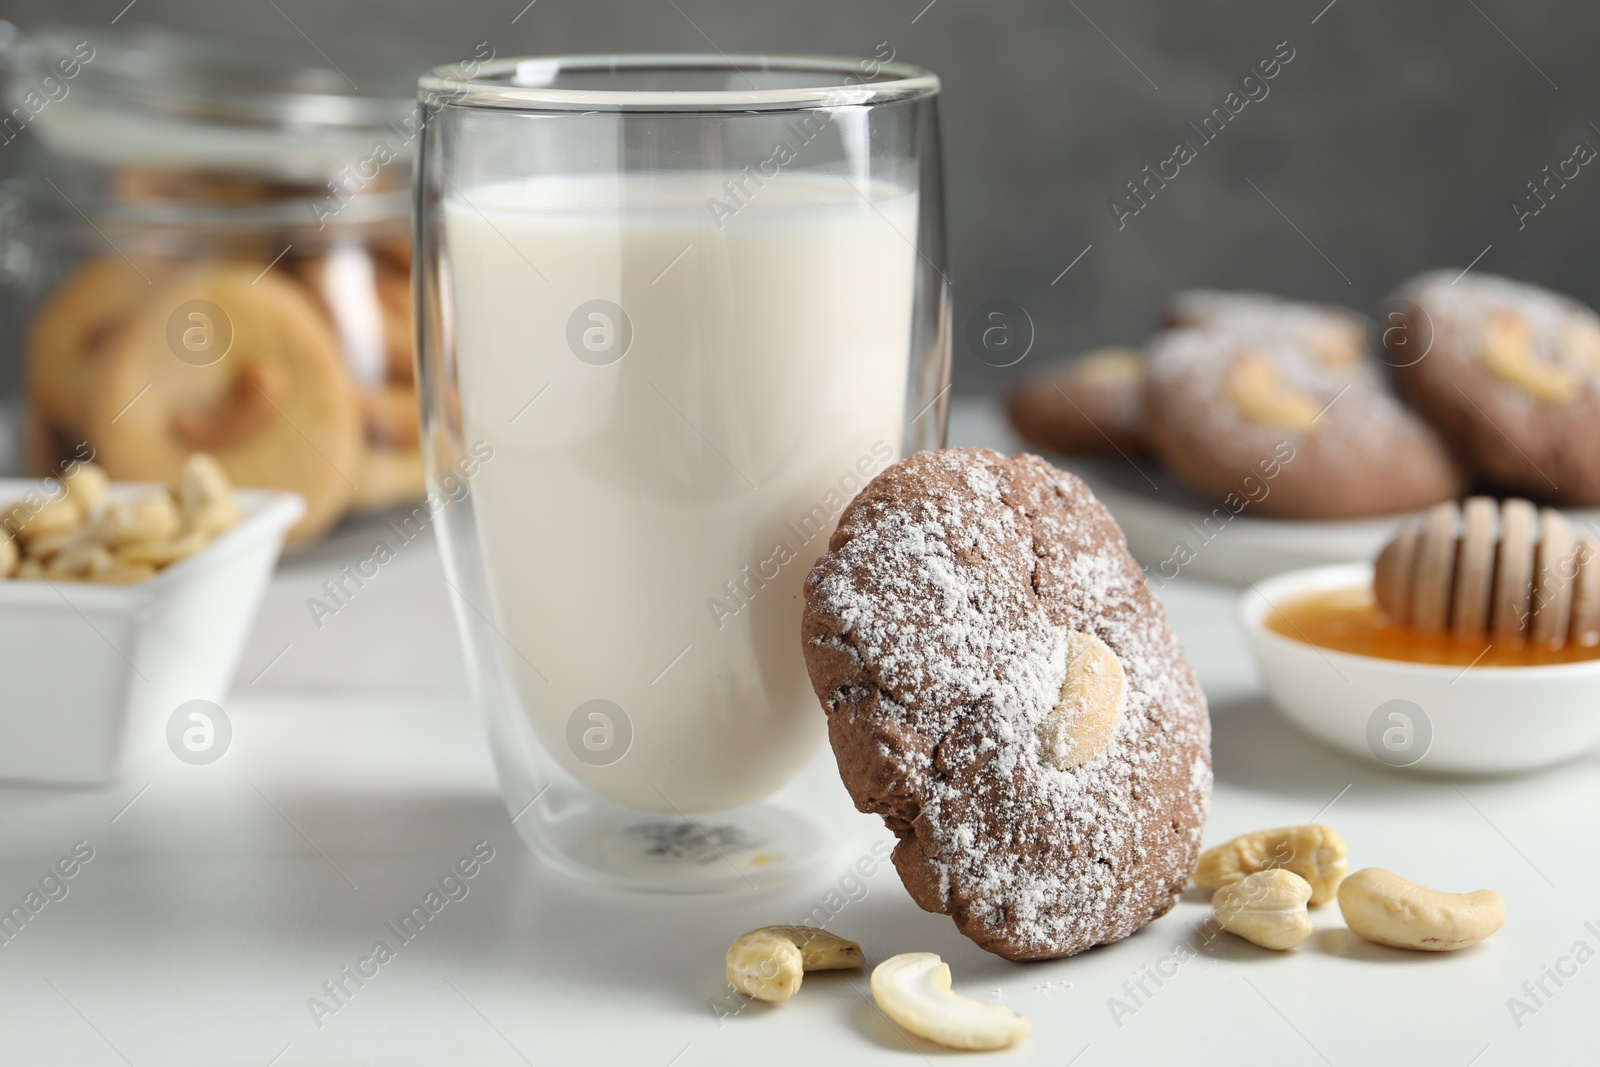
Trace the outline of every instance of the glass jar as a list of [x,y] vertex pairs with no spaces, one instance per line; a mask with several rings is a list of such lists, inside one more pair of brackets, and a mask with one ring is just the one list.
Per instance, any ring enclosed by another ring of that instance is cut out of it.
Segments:
[[8,184],[0,211],[0,267],[25,309],[8,342],[20,352],[24,383],[22,456],[39,474],[87,446],[115,480],[171,481],[192,451],[211,452],[237,484],[297,491],[309,507],[292,540],[313,539],[351,511],[390,506],[422,496],[410,299],[410,163],[420,115],[404,81],[379,64],[335,69],[306,68],[261,48],[146,31],[118,35],[57,29],[14,41],[6,51],[9,115],[0,115],[0,139],[30,141],[22,177]]

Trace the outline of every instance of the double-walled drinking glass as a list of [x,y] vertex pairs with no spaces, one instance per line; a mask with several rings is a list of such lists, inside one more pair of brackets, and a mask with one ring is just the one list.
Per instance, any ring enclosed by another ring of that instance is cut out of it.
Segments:
[[770,799],[820,753],[826,722],[806,675],[800,635],[804,580],[852,495],[900,456],[943,443],[950,350],[934,75],[884,60],[702,56],[517,58],[433,72],[419,82],[426,122],[419,165],[417,250],[425,454],[447,572],[476,696],[485,708],[506,801],[520,834],[538,854],[573,873],[615,885],[691,890],[760,885],[808,865],[826,851],[828,835],[803,808]]

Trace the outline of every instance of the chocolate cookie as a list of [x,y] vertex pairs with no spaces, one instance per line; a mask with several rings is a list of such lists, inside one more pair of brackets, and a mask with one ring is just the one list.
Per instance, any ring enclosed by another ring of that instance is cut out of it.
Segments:
[[920,452],[879,474],[851,503],[806,583],[802,646],[814,688],[827,713],[831,743],[844,782],[860,811],[879,814],[899,840],[892,857],[906,889],[923,909],[948,914],[979,946],[1013,960],[1061,957],[1124,938],[1171,908],[1195,867],[1212,784],[1206,703],[1184,654],[1111,516],[1081,481],[1028,454],[1009,458],[980,448]]
[[1312,519],[1350,518],[1416,510],[1460,494],[1463,477],[1438,434],[1394,397],[1376,366],[1364,356],[1353,362],[1308,340],[1303,334],[1251,325],[1218,325],[1168,331],[1149,345],[1150,377],[1146,390],[1146,435],[1152,451],[1186,484],[1237,514],[1249,506],[1252,515]]
[[1496,276],[1443,270],[1413,278],[1395,294],[1395,324],[1384,334],[1402,393],[1435,425],[1479,474],[1502,488],[1578,505],[1600,505],[1600,317],[1577,301],[1543,289]]
[[1007,410],[1012,425],[1023,439],[1035,446],[1073,455],[1130,455],[1144,452],[1142,433],[1143,403],[1142,392],[1147,369],[1141,350],[1130,348],[1105,348],[1053,366],[1026,381],[1009,399]]
[[1357,364],[1369,359],[1370,320],[1352,310],[1336,306],[1293,301],[1262,293],[1242,291],[1188,290],[1173,296],[1167,319],[1173,327],[1199,327],[1233,329],[1245,332],[1293,336],[1318,353],[1324,363],[1332,366]]

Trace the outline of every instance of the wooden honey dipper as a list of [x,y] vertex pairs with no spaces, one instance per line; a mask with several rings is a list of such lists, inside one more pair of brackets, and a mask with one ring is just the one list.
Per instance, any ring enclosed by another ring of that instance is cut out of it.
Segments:
[[1522,643],[1558,648],[1568,642],[1591,645],[1600,639],[1600,541],[1590,535],[1576,536],[1569,518],[1557,510],[1537,508],[1527,500],[1472,497],[1459,506],[1454,502],[1440,503],[1421,516],[1407,519],[1376,560],[1373,582],[1377,603],[1393,622],[1423,633],[1449,635],[1459,640]]

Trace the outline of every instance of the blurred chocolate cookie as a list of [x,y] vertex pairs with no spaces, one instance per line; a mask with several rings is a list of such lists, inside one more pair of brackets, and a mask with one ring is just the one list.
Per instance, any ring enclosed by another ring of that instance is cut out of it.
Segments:
[[802,644],[812,684],[827,713],[830,739],[842,778],[859,810],[880,815],[899,840],[892,859],[909,893],[923,909],[950,915],[962,932],[985,949],[1015,960],[1063,957],[1125,937],[1172,908],[1195,867],[1212,784],[1207,709],[1195,675],[1112,517],[1081,481],[1030,455],[1008,457],[978,448],[917,453],[878,475],[850,504],[806,584]]
[[1391,393],[1376,366],[1362,352],[1353,361],[1343,349],[1331,350],[1295,330],[1219,321],[1216,325],[1167,331],[1149,345],[1150,378],[1146,388],[1146,437],[1151,449],[1183,482],[1237,514],[1248,505],[1254,515],[1312,519],[1350,518],[1415,510],[1459,495],[1464,478],[1439,436]]
[[1401,391],[1449,440],[1475,471],[1502,488],[1576,505],[1600,505],[1600,316],[1575,300],[1538,287],[1491,275],[1442,270],[1411,279],[1395,294],[1393,324],[1384,337]]
[[1072,360],[1056,364],[1026,381],[1008,400],[1007,413],[1013,427],[1028,444],[1070,455],[1129,455],[1145,452],[1142,433],[1145,358],[1139,349],[1119,347],[1095,350]]

